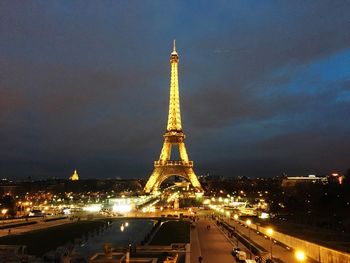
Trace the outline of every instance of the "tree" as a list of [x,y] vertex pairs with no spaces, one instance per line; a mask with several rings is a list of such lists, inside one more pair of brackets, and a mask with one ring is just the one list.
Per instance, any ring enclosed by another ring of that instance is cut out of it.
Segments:
[[6,196],[3,196],[0,202],[1,202],[1,205],[2,209],[6,209],[8,210],[7,213],[9,216],[13,217],[15,216],[17,212],[16,203],[13,197],[9,195],[4,195]]

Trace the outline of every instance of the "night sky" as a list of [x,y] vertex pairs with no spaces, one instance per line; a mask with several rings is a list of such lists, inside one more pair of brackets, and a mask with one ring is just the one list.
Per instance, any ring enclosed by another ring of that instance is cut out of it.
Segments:
[[226,176],[277,176],[284,172],[291,175],[325,174],[334,171],[342,172],[350,166],[350,1],[337,0],[320,1],[136,1],[25,1],[4,0],[0,2],[0,176],[12,179],[60,177],[68,178],[76,167],[81,178],[137,178],[149,176],[153,168],[153,160],[158,160],[167,123],[170,69],[169,60],[173,38],[177,39],[177,49],[180,57],[179,72],[182,120],[189,157],[194,161],[197,174],[207,173]]

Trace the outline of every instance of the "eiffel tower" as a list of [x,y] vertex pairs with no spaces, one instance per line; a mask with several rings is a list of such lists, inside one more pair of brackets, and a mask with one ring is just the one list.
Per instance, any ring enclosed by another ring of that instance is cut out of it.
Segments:
[[[189,160],[184,141],[185,139],[185,135],[182,130],[179,93],[178,76],[178,69],[179,57],[176,48],[175,39],[174,41],[173,50],[170,57],[171,72],[170,89],[169,111],[168,118],[167,129],[164,135],[164,141],[159,160],[154,162],[154,169],[144,189],[146,193],[157,192],[160,186],[163,181],[172,176],[177,175],[189,181],[197,191],[203,191],[201,186],[193,170],[193,161]],[[170,161],[172,146],[178,146],[180,156],[180,160],[174,161]]]

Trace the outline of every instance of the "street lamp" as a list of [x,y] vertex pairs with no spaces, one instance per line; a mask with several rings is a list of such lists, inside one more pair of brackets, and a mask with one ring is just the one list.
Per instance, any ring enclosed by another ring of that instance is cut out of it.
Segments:
[[272,238],[273,232],[274,232],[272,228],[268,228],[267,231],[268,236],[269,234],[270,240],[270,253],[271,261],[273,257],[272,254]]
[[251,239],[250,230],[251,220],[249,219],[246,220],[246,225],[248,226],[249,232],[249,246],[250,260],[252,258],[251,247]]
[[304,252],[300,250],[297,250],[295,253],[295,258],[296,258],[298,262],[304,262],[306,258],[306,256]]
[[239,244],[238,235],[237,226],[238,228],[238,220],[239,216],[237,214],[233,214],[235,215],[233,216],[235,221],[235,230],[236,234],[237,248]]

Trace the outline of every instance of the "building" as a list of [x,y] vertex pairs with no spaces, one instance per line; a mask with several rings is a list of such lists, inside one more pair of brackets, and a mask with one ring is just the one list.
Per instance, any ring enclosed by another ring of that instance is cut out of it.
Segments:
[[282,180],[282,187],[292,187],[300,183],[314,183],[327,184],[329,180],[329,177],[327,176],[322,176],[310,175],[308,176],[297,176],[287,177]]
[[77,171],[78,170],[74,170],[74,172],[72,176],[70,178],[71,181],[78,181],[79,179],[79,177]]

